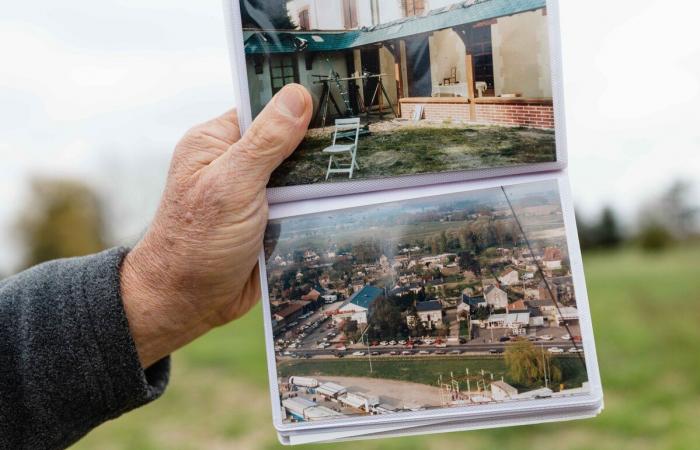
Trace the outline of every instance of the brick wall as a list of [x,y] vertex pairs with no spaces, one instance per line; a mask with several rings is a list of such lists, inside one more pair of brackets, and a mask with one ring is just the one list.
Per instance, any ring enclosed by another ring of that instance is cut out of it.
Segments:
[[[476,123],[518,126],[523,126],[537,128],[554,129],[554,123],[552,100],[503,99],[488,99],[483,98],[475,100]],[[467,99],[463,98],[407,98],[401,99],[401,118],[412,119],[417,104],[422,104],[424,108],[422,119],[439,122],[447,121],[456,122],[469,122],[469,104]]]

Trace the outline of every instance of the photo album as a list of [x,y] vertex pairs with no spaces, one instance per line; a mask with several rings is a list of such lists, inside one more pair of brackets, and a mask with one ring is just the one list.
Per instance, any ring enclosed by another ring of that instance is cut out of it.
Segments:
[[248,129],[257,115],[284,85],[297,82],[311,93],[314,108],[308,132],[297,150],[274,171],[268,185],[270,215],[259,262],[273,424],[284,445],[468,430],[595,417],[603,409],[603,397],[572,202],[568,184],[558,9],[556,0],[223,0],[241,131]]

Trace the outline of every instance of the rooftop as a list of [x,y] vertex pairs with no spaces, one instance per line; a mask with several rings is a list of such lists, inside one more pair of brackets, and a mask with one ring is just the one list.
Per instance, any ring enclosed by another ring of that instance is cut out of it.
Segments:
[[435,311],[442,310],[442,306],[440,302],[436,300],[428,301],[420,302],[416,303],[416,309],[418,312],[422,312]]
[[365,285],[362,289],[351,296],[349,303],[359,306],[363,308],[369,308],[371,304],[383,295],[383,291],[379,288],[369,285]]

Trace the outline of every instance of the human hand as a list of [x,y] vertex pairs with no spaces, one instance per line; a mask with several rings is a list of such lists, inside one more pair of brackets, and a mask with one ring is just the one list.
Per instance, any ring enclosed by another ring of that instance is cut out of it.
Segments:
[[261,298],[257,261],[268,216],[268,208],[265,191],[271,173],[298,145],[306,132],[312,113],[312,101],[308,92],[300,85],[288,85],[279,92],[255,120],[251,128],[241,137],[236,112],[232,111],[189,130],[175,148],[165,190],[155,217],[141,241],[126,256],[121,269],[121,291],[126,314],[142,365],[147,367],[211,329],[235,319],[246,313]]

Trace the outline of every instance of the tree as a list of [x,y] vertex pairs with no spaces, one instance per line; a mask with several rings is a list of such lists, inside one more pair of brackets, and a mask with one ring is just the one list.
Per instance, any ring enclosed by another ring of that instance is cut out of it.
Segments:
[[550,383],[557,383],[561,381],[561,370],[557,362],[552,358],[550,353],[536,347],[531,341],[520,339],[507,346],[504,356],[507,372],[510,379],[517,384],[530,387],[535,385],[539,385],[545,379],[545,375]]
[[106,245],[102,206],[98,197],[89,187],[77,181],[60,179],[38,178],[31,183],[31,199],[26,203],[27,209],[21,214],[16,226],[25,247],[25,257],[24,266],[29,267],[45,261],[60,258],[85,255],[103,250]]
[[599,224],[597,228],[597,241],[599,246],[606,248],[610,248],[617,247],[622,241],[622,237],[619,228],[617,218],[611,207],[604,207]]
[[254,28],[268,30],[273,30],[278,29],[285,30],[290,30],[295,28],[288,14],[287,6],[288,0],[241,0],[241,6],[242,24],[244,28]]

